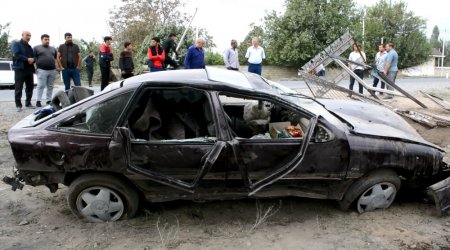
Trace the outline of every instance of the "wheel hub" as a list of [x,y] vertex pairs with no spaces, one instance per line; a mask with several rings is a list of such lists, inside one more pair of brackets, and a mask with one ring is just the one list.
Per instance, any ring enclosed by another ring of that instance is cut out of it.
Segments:
[[386,202],[386,198],[382,195],[378,195],[374,197],[373,202],[376,208],[377,208],[381,205],[385,204]]
[[97,212],[100,213],[105,213],[109,210],[109,206],[105,201],[101,200],[95,200],[92,204],[93,209]]

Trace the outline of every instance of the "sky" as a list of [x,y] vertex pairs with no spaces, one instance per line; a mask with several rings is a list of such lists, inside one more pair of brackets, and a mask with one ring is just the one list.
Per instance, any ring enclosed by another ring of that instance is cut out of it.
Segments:
[[[65,32],[71,32],[76,39],[83,39],[89,41],[93,39],[101,41],[103,36],[109,35],[108,21],[110,9],[121,4],[121,0],[80,0],[76,1],[62,0],[57,1],[45,0],[22,0],[19,7],[16,1],[2,1],[2,7],[0,11],[0,25],[10,22],[10,39],[19,39],[23,30],[29,30],[32,35],[30,45],[40,44],[40,35],[46,33],[50,35],[51,44],[56,46],[63,42],[63,36]],[[284,10],[284,0],[198,0],[181,0],[185,2],[184,12],[192,15],[197,7],[198,11],[191,25],[206,28],[211,36],[213,36],[217,51],[221,52],[229,46],[231,39],[243,40],[249,31],[250,23],[261,24],[267,12],[275,11],[281,14]],[[438,25],[445,40],[450,40],[450,16],[446,7],[442,6],[443,0],[405,0],[408,5],[408,9],[427,20],[427,34],[428,38],[434,25]],[[378,0],[355,0],[360,7],[374,5]],[[447,32],[443,32],[446,28]]]

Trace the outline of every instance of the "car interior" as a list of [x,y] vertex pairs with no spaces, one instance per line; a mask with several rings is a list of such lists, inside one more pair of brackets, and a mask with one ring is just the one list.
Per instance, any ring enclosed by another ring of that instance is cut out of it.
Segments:
[[142,94],[128,119],[129,128],[134,139],[149,140],[178,140],[209,137],[216,137],[214,122],[212,115],[209,100],[203,91],[190,88],[180,88],[178,89],[149,89]]
[[239,138],[258,139],[294,138],[301,138],[309,125],[309,118],[300,112],[291,110],[283,106],[270,101],[245,98],[221,94],[220,96],[227,121],[235,137]]

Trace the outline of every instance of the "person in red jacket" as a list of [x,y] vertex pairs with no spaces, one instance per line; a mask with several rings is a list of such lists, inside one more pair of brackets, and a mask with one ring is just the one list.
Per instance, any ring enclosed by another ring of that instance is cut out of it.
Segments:
[[112,43],[112,38],[109,36],[105,36],[104,39],[104,43],[100,46],[99,53],[99,64],[101,71],[101,90],[102,90],[109,84],[110,74],[111,63],[114,59],[112,52],[110,47]]
[[154,37],[151,41],[151,45],[148,49],[149,67],[150,72],[164,71],[163,64],[163,63],[165,59],[165,53],[161,46],[160,45],[160,40],[158,37]]

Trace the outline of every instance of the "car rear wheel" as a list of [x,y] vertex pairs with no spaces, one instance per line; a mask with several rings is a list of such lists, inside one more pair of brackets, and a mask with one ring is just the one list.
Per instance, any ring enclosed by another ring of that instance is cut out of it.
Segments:
[[139,197],[135,189],[125,182],[115,176],[102,174],[89,174],[87,175],[82,175],[72,182],[69,188],[67,200],[70,208],[76,216],[91,222],[96,222],[115,221],[124,218],[132,218],[137,212],[139,204]]
[[401,182],[398,176],[394,171],[386,169],[374,171],[368,175],[359,179],[349,188],[344,197],[339,203],[342,209],[346,210],[355,202],[357,210],[360,213],[372,211],[376,209],[384,209],[391,206],[401,185]]

